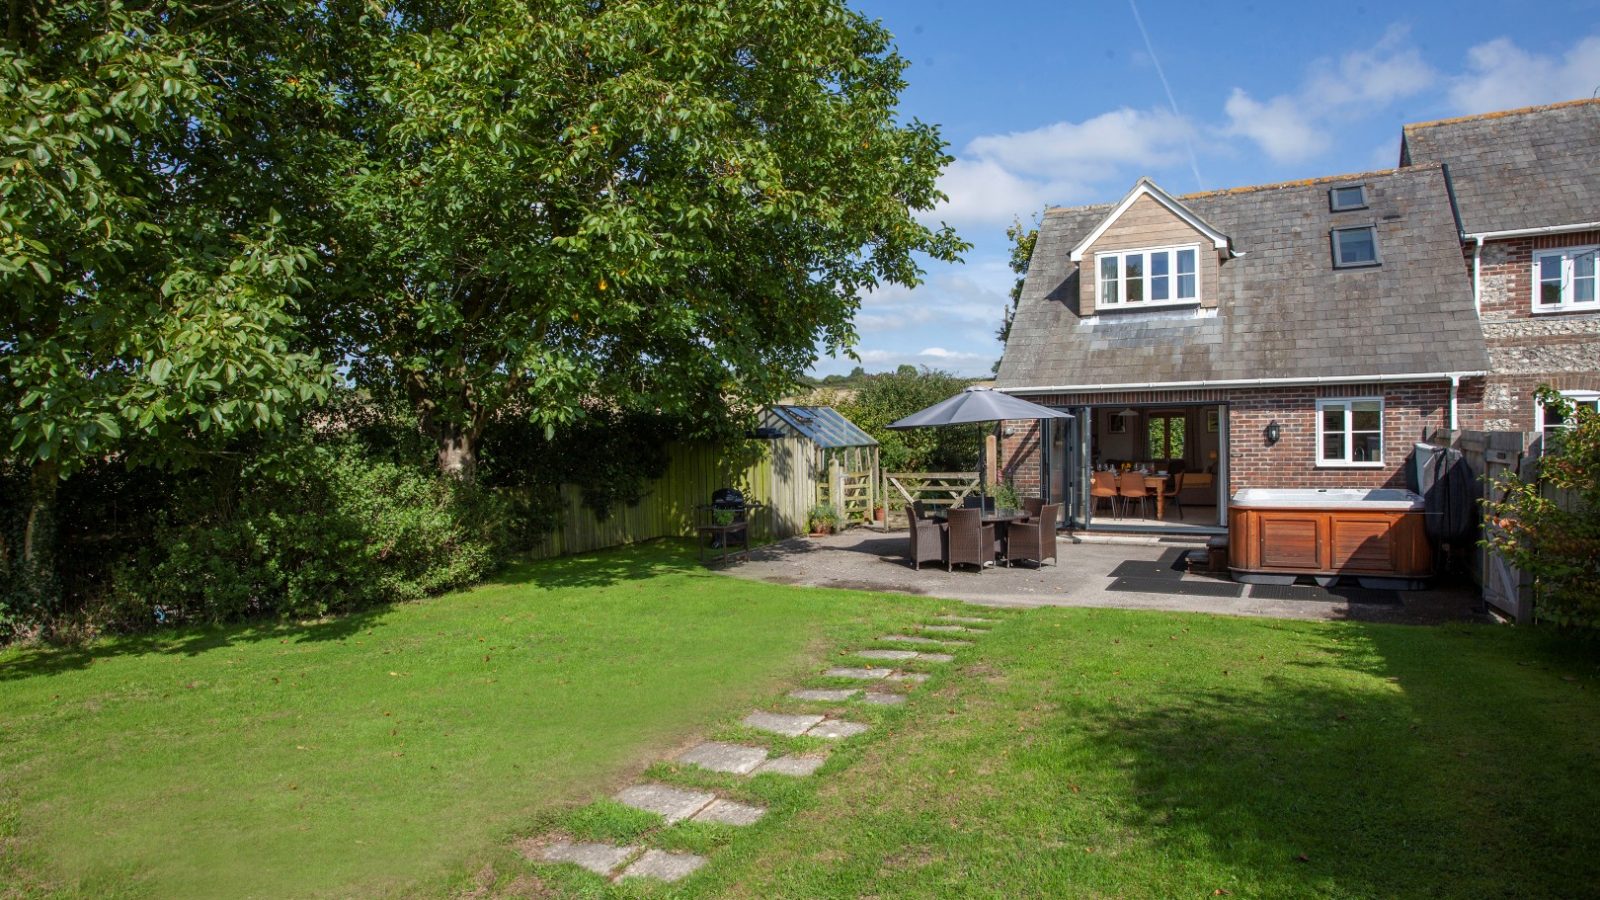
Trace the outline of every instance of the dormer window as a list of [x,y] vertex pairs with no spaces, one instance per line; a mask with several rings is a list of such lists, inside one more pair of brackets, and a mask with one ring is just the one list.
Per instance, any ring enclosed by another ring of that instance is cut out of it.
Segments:
[[1143,308],[1166,305],[1190,305],[1199,302],[1198,263],[1198,246],[1119,250],[1097,254],[1097,308]]
[[1363,209],[1367,207],[1364,185],[1348,185],[1331,188],[1329,192],[1329,205],[1331,211],[1336,212]]
[[1350,268],[1376,266],[1381,262],[1378,251],[1376,227],[1372,225],[1332,229],[1331,236],[1334,268]]

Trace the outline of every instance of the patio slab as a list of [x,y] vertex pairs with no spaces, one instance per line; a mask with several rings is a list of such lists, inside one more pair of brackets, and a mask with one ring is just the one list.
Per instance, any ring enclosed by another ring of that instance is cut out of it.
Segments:
[[[1486,619],[1479,596],[1471,584],[1441,580],[1422,591],[1401,592],[1401,604],[1372,604],[1346,598],[1324,600],[1276,598],[1245,589],[1238,597],[1216,597],[1160,590],[1111,592],[1112,570],[1130,560],[1159,561],[1174,547],[1186,550],[1203,547],[1204,535],[1113,535],[1079,532],[1058,538],[1059,565],[989,569],[981,574],[970,571],[946,572],[941,566],[913,570],[905,561],[907,539],[905,530],[886,532],[857,528],[830,537],[790,539],[753,551],[750,561],[727,571],[731,576],[775,583],[948,598],[982,606],[1006,608],[1053,606],[1164,610],[1307,620],[1355,620],[1421,624]],[[1184,575],[1185,580],[1205,577]]]
[[805,732],[807,737],[817,737],[830,740],[840,740],[860,734],[869,730],[869,726],[865,724],[839,720],[828,720],[822,722]]
[[862,702],[874,705],[888,706],[901,705],[905,703],[907,698],[905,694],[876,691],[865,691],[862,697]]
[[803,777],[811,775],[827,761],[824,757],[804,756],[785,756],[772,759],[763,764],[752,774],[756,775],[769,773],[797,777]]
[[920,653],[916,655],[917,660],[936,663],[947,663],[953,661],[955,657],[951,654],[939,653]]
[[948,633],[972,633],[981,631],[982,630],[953,624],[925,624],[920,626],[920,630],[929,632]]
[[975,625],[994,625],[998,623],[997,619],[958,615],[950,614],[940,614],[933,618],[956,623]]
[[631,786],[618,793],[614,799],[618,802],[637,809],[661,815],[669,825],[692,816],[717,798],[710,792],[687,790],[666,785],[649,783]]
[[787,696],[793,699],[815,702],[844,702],[850,700],[860,693],[860,689],[802,689],[789,692]]
[[746,716],[742,721],[747,726],[791,737],[799,736],[824,721],[824,715],[801,715],[772,713],[763,711],[755,711]]
[[883,679],[891,676],[891,669],[882,668],[835,667],[824,671],[823,675],[829,677],[846,678],[864,680],[874,680]]
[[767,760],[768,753],[765,749],[719,742],[705,742],[677,756],[676,762],[695,765],[711,771],[747,775]]
[[899,682],[922,683],[927,681],[932,676],[922,673],[907,673],[898,672],[887,675],[885,680]]
[[918,658],[919,654],[915,651],[903,650],[878,650],[871,649],[855,651],[852,655],[863,658],[882,660],[908,660]]
[[657,849],[650,849],[622,872],[619,878],[623,880],[643,877],[654,878],[669,882],[676,882],[688,876],[703,866],[707,861],[705,857],[686,853],[672,853]]
[[639,850],[634,846],[619,846],[596,842],[559,841],[539,849],[531,855],[532,860],[549,863],[572,863],[601,876],[608,876]]
[[693,817],[692,821],[744,826],[753,824],[761,818],[767,811],[763,808],[723,798],[719,798],[708,805]]
[[879,637],[878,641],[916,644],[921,645],[956,646],[971,646],[971,642],[963,640],[938,639],[920,636],[892,634]]

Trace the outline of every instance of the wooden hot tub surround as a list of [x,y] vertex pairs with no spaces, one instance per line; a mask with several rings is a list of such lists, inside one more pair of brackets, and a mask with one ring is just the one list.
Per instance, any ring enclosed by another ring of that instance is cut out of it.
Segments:
[[1419,587],[1432,572],[1431,550],[1426,533],[1421,498],[1407,491],[1387,490],[1246,490],[1234,496],[1229,509],[1229,567],[1236,580],[1287,583],[1304,574],[1326,584],[1342,576],[1356,577],[1368,586]]

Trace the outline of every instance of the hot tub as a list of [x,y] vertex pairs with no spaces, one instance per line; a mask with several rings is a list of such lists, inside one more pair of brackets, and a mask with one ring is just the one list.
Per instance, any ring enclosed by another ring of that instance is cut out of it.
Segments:
[[1423,498],[1409,491],[1394,489],[1245,489],[1232,496],[1229,511],[1229,567],[1235,580],[1252,583],[1291,583],[1300,576],[1310,576],[1327,586],[1344,577],[1356,578],[1363,586],[1408,589],[1423,587],[1432,570],[1431,550],[1425,533]]

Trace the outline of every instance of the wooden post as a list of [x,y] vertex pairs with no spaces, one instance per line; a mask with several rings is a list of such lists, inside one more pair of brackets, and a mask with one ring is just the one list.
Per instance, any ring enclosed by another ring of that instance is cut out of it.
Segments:
[[991,432],[985,436],[984,455],[984,472],[988,484],[997,485],[1000,481],[996,467],[997,453],[997,439],[995,434]]
[[841,524],[844,522],[845,510],[844,485],[844,472],[837,459],[831,459],[829,473],[829,489],[830,501]]

